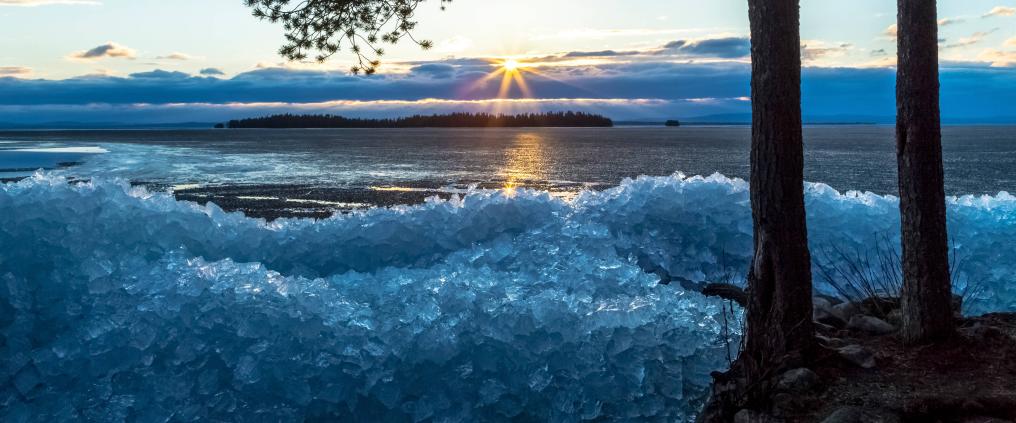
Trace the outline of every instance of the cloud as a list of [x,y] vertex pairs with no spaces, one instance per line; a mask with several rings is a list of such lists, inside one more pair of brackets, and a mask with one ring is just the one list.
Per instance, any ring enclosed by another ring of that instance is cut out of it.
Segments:
[[871,50],[870,55],[874,57],[878,57],[887,56],[888,52],[884,48],[880,48],[880,49]]
[[898,38],[898,24],[890,24],[882,33],[883,36],[894,40]]
[[1010,47],[1016,47],[1016,37],[1015,37],[1008,39],[1004,44],[1005,46]]
[[[646,60],[651,61],[658,61],[664,56],[673,56],[680,59],[712,59],[709,61],[725,61],[743,62],[750,54],[750,38],[735,36],[720,36],[716,37],[673,41],[660,47],[643,50],[624,50],[574,51],[557,55],[529,59],[533,62],[542,63],[556,63],[560,65],[573,65],[574,59],[596,59],[625,58],[630,61]],[[816,40],[809,40],[802,43],[802,58],[807,61],[817,61],[821,59],[846,55],[854,46],[850,43],[832,43]]]
[[999,28],[994,28],[987,31],[979,31],[974,33],[967,37],[963,37],[953,43],[947,44],[941,47],[945,49],[953,48],[964,47],[979,43],[987,36],[999,30]]
[[473,46],[473,41],[467,37],[461,36],[456,36],[443,40],[437,43],[434,50],[438,52],[447,54],[452,53],[459,53]]
[[27,67],[13,66],[0,66],[0,77],[24,77],[29,75],[32,73],[32,69]]
[[988,12],[981,16],[984,18],[995,16],[1012,16],[1016,15],[1016,7],[1001,6],[997,6],[992,9]]
[[802,41],[801,50],[802,60],[806,62],[814,62],[820,59],[830,57],[837,57],[846,55],[853,46],[851,43],[842,43],[831,45],[821,41],[811,40]]
[[594,29],[587,28],[583,29],[574,29],[562,31],[552,34],[535,35],[531,40],[538,41],[557,39],[580,39],[599,40],[611,38],[624,38],[628,37],[637,38],[642,38],[656,36],[687,34],[701,32],[718,32],[714,29],[700,28],[672,29],[659,29],[639,28],[617,29]]
[[[747,37],[729,36],[716,36],[695,39],[677,40],[658,47],[634,50],[619,50],[571,51],[539,56],[524,56],[515,58],[533,66],[538,67],[569,68],[571,73],[602,67],[602,65],[647,62],[658,62],[668,58],[686,60],[692,59],[713,62],[742,62],[750,53],[750,41]],[[460,73],[471,71],[488,72],[497,61],[491,58],[450,58],[442,63],[455,65]],[[401,62],[400,65],[413,66],[432,62]]]
[[193,59],[194,57],[184,53],[174,52],[167,55],[161,56],[156,57],[156,59],[161,60],[173,60],[184,61]]
[[559,57],[570,58],[578,58],[601,57],[612,57],[629,56],[646,54],[648,52],[640,51],[626,51],[604,50],[599,51],[577,51],[569,52]]
[[957,17],[958,18],[942,18],[938,20],[938,25],[941,26],[947,26],[951,25],[965,21],[965,20],[966,19]]
[[168,71],[157,69],[152,71],[135,73],[130,74],[129,77],[135,79],[148,79],[171,80],[169,79],[183,80],[191,78],[191,75],[183,72],[175,71]]
[[978,55],[978,59],[983,61],[990,62],[992,67],[1016,67],[1016,52],[1012,51],[1002,51],[994,49],[986,49]]
[[[275,68],[258,69],[238,74],[228,79],[197,76],[163,70],[135,73],[126,77],[96,76],[58,80],[27,80],[15,83],[0,81],[0,104],[21,105],[108,103],[112,104],[229,103],[311,103],[342,100],[370,101],[439,98],[454,100],[484,100],[498,97],[500,78],[485,79],[493,68],[486,64],[486,71],[477,71],[473,62],[463,60],[467,65],[458,65],[453,61],[440,61],[418,65],[408,74],[361,77],[336,72]],[[745,63],[684,65],[662,62],[650,62],[539,70],[541,75],[528,72],[525,77],[530,89],[539,98],[658,98],[672,100],[695,98],[734,98],[748,95],[750,67]],[[518,92],[513,90],[512,95],[518,97]]]
[[199,71],[199,74],[202,75],[210,76],[225,75],[225,73],[221,70],[217,68],[204,68]]
[[410,71],[414,74],[428,76],[434,78],[449,78],[456,72],[456,68],[452,65],[440,63],[430,63],[412,67]]
[[84,59],[88,60],[104,58],[119,58],[132,59],[136,58],[136,54],[135,50],[113,42],[109,42],[107,43],[88,50],[72,53],[70,57],[76,59]]
[[4,6],[25,7],[31,7],[51,5],[93,5],[91,6],[101,5],[101,2],[93,0],[0,0],[0,7]]
[[740,58],[750,56],[750,39],[746,37],[725,37],[723,38],[711,38],[692,40],[678,40],[666,44],[663,48],[668,51],[695,56],[699,56],[723,58]]

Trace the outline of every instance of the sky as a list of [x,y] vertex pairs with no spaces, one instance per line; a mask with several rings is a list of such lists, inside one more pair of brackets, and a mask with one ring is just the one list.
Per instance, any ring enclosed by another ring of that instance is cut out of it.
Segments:
[[[0,123],[29,124],[65,121],[141,123],[212,122],[281,112],[332,113],[354,116],[385,116],[458,111],[520,112],[570,109],[601,113],[616,119],[692,118],[710,115],[740,116],[750,111],[750,65],[746,0],[655,0],[454,0],[443,12],[437,0],[426,0],[417,9],[415,38],[434,40],[435,48],[425,51],[410,42],[388,48],[378,75],[351,76],[352,54],[342,50],[325,63],[287,61],[277,54],[285,35],[280,25],[256,20],[240,0],[0,0]],[[895,110],[895,2],[883,0],[801,0],[804,118],[891,119]],[[939,0],[939,19],[943,117],[947,122],[1016,122],[1016,14],[1016,0]],[[506,82],[501,64],[510,59],[520,66]]]

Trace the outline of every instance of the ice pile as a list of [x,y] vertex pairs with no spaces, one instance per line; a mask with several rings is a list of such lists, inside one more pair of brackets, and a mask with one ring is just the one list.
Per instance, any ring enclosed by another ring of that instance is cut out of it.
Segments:
[[[722,177],[644,177],[566,202],[535,191],[500,192],[478,191],[462,198],[388,210],[380,209],[321,221],[285,220],[269,224],[108,181],[71,185],[43,175],[0,187],[0,374],[0,421],[287,421],[310,420],[363,421],[685,421],[692,417],[704,396],[709,372],[725,366],[720,304],[674,285],[661,286],[636,263],[649,261],[693,282],[744,272],[752,251],[747,183]],[[963,279],[984,286],[971,302],[972,311],[1016,310],[1016,250],[1016,198],[1004,193],[993,197],[965,197],[949,200],[954,240],[965,260]],[[823,185],[807,186],[811,243],[862,249],[899,226],[895,198],[856,193],[841,194]]]
[[612,234],[600,223],[578,221],[574,208],[543,193],[477,193],[457,202],[433,202],[419,207],[374,211],[321,222],[290,221],[269,225],[106,181],[74,186],[41,177],[0,189],[0,297],[3,365],[0,421],[303,421],[476,421],[685,420],[702,401],[710,371],[723,367],[718,304],[674,287],[663,287],[613,248]]
[[[623,182],[620,186],[602,193],[586,192],[576,200],[573,220],[602,224],[619,251],[633,251],[664,267],[673,275],[694,281],[713,280],[729,275],[739,275],[742,281],[752,255],[752,232],[748,182],[718,175],[691,178],[678,174],[672,177],[644,177]],[[947,203],[952,256],[958,261],[955,290],[966,295],[965,311],[971,314],[1016,310],[1016,234],[1016,197],[1001,191],[997,196],[966,196],[949,198]],[[833,248],[849,253],[865,252],[886,244],[899,246],[899,207],[897,197],[851,191],[843,194],[825,184],[807,183],[806,192],[809,237],[817,291],[836,294],[819,276],[819,265],[843,265],[841,256],[819,253]]]

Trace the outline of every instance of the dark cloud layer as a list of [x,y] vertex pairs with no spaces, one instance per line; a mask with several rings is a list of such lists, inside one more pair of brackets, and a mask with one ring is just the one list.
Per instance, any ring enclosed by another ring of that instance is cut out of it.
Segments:
[[[301,103],[337,100],[412,100],[430,98],[469,100],[489,99],[497,96],[501,78],[482,79],[488,74],[471,68],[456,68],[448,64],[434,63],[415,67],[409,75],[350,76],[344,73],[268,68],[242,73],[228,79],[214,78],[160,70],[132,74],[127,77],[108,77],[94,76],[61,80],[0,80],[0,104],[13,105],[120,103],[181,103],[286,102]],[[546,71],[552,78],[527,73],[526,79],[533,93],[541,98],[648,98],[681,99],[709,97],[739,97],[747,94],[747,68],[744,64],[680,65],[665,63],[618,64],[571,70],[566,73]]]
[[429,76],[435,78],[447,78],[451,77],[455,74],[456,68],[450,64],[440,63],[430,63],[414,66],[411,70],[412,74]]
[[[415,64],[406,75],[351,76],[345,73],[275,68],[258,69],[228,78],[189,75],[181,72],[157,70],[132,74],[126,77],[92,76],[60,80],[20,79],[0,76],[0,123],[26,119],[67,120],[84,110],[98,110],[99,104],[127,118],[142,105],[172,105],[160,110],[162,121],[176,121],[217,110],[223,115],[242,104],[275,104],[271,110],[284,111],[288,103],[298,108],[300,104],[346,101],[360,105],[342,105],[344,112],[371,109],[371,102],[387,101],[383,108],[386,114],[407,114],[429,110],[441,111],[464,107],[463,103],[415,104],[411,102],[432,98],[472,102],[496,98],[502,78],[485,78],[494,68],[483,59],[457,59]],[[538,73],[526,73],[526,81],[535,97],[545,99],[599,99],[600,103],[559,101],[553,107],[584,108],[627,118],[643,116],[692,116],[716,113],[748,113],[750,64],[742,63],[685,63],[636,61],[601,65],[541,68]],[[895,113],[894,87],[895,71],[885,68],[806,68],[803,73],[804,110],[811,115],[875,116],[890,117]],[[999,116],[1016,117],[1016,71],[980,66],[949,66],[942,71],[942,112],[947,119],[974,119]],[[635,103],[639,99],[655,100],[650,104]],[[234,117],[252,112],[232,112]],[[628,99],[641,108],[623,103]],[[510,96],[522,96],[515,88]],[[597,110],[593,104],[609,104]]]
[[750,40],[746,37],[727,37],[723,38],[716,38],[697,40],[679,40],[671,42],[665,45],[664,49],[668,51],[683,54],[708,57],[725,58],[729,59],[746,57],[750,55]]
[[129,75],[129,79],[141,80],[145,79],[168,80],[183,80],[190,79],[191,75],[183,72],[175,71],[168,71],[157,69],[152,71],[133,73]]
[[225,75],[225,73],[221,70],[217,68],[204,68],[199,71],[200,76],[201,75],[211,76],[218,75]]
[[575,51],[567,53],[560,57],[571,58],[596,57],[609,57],[632,56],[646,53],[639,51],[625,51],[605,50],[600,51]]

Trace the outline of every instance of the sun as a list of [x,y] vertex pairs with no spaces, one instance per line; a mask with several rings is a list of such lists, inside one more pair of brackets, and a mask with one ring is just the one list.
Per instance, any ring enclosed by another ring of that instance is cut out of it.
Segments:
[[[539,66],[534,63],[527,63],[517,59],[504,57],[499,59],[486,59],[493,69],[490,73],[474,82],[468,90],[476,89],[486,86],[491,80],[502,79],[495,99],[509,100],[513,98],[512,92],[516,91],[521,98],[533,98],[533,94],[526,81],[526,74],[543,75],[535,69]],[[502,112],[501,108],[505,103],[496,101],[494,109],[495,114]]]
[[493,78],[499,75],[503,78],[497,98],[503,99],[508,98],[513,85],[517,85],[519,90],[524,97],[533,97],[525,80],[524,73],[531,71],[530,65],[513,58],[505,58],[499,61],[493,62],[497,67],[495,71],[488,76],[488,78]]
[[506,71],[511,72],[515,71],[521,67],[521,64],[517,60],[513,59],[506,59],[502,64],[502,68]]

